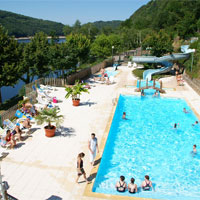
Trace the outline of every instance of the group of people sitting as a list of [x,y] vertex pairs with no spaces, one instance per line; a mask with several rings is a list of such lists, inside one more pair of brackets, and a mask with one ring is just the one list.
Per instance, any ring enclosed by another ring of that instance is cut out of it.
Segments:
[[[120,192],[125,192],[127,189],[129,193],[136,193],[138,192],[138,188],[136,184],[135,183],[135,179],[133,178],[130,179],[130,184],[129,182],[128,187],[125,181],[125,177],[124,176],[120,176],[120,180],[117,182],[115,186],[117,191]],[[146,174],[143,183],[142,181],[141,187],[143,191],[148,191],[152,188],[154,190],[152,183],[150,180],[150,177],[147,175]]]
[[27,129],[31,128],[32,125],[30,123],[30,117],[28,117],[23,121],[22,126],[22,128],[20,128],[20,124],[18,122],[16,125],[14,129],[12,130],[8,129],[6,132],[5,138],[3,135],[1,138],[1,146],[4,147],[7,145],[11,145],[10,146],[12,150],[16,145],[16,142],[17,140],[22,141],[23,136],[22,138],[23,129]]

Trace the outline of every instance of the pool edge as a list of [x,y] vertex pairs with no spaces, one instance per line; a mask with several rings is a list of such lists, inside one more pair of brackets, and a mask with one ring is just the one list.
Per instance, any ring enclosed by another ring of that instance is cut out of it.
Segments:
[[[98,164],[92,168],[92,169],[89,176],[93,178],[92,183],[86,185],[83,194],[83,196],[99,198],[106,199],[111,199],[128,200],[130,199],[135,200],[160,200],[158,199],[146,198],[140,197],[136,197],[124,196],[107,194],[92,192],[92,190],[95,180],[100,164],[100,162],[98,162]],[[110,113],[108,121],[105,128],[104,133],[102,137],[101,142],[99,146],[99,152],[96,157],[95,160],[95,162],[102,158],[103,153],[106,143],[109,132],[112,122],[118,102],[120,95],[125,95],[123,94],[119,94],[115,103],[112,107],[111,113]]]

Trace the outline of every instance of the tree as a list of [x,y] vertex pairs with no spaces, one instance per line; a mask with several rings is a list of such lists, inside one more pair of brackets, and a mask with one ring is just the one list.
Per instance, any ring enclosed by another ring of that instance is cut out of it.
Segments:
[[[18,44],[16,40],[14,40],[14,38],[9,37],[8,34],[2,26],[0,26],[0,88],[3,86],[14,86],[18,80],[20,76],[18,65],[19,61],[19,53]],[[1,92],[0,94],[0,104],[1,102]]]
[[97,57],[100,58],[106,58],[112,55],[112,46],[114,46],[114,50],[115,52],[120,51],[121,47],[121,40],[119,35],[113,34],[109,36],[103,34],[98,36],[97,37],[91,46],[91,53]]
[[22,80],[26,83],[28,83],[32,82],[35,76],[42,77],[49,73],[50,69],[48,64],[49,62],[48,56],[49,52],[49,45],[47,37],[47,35],[42,32],[39,32],[32,38],[30,43],[27,43],[24,47],[22,54],[22,57],[20,61],[20,73],[23,75],[19,78]]
[[82,25],[80,30],[80,34],[81,32],[82,34],[87,36],[89,39],[93,41],[98,33],[99,32],[98,28],[96,28],[92,23],[89,23]]
[[172,41],[169,35],[163,30],[162,30],[157,33],[155,32],[150,35],[148,35],[145,39],[142,44],[144,48],[150,47],[151,51],[151,53],[153,56],[157,56],[159,57],[167,53],[172,53],[173,51]]
[[67,47],[66,43],[60,43],[62,44],[58,44],[50,46],[49,53],[49,65],[51,66],[51,70],[55,72],[61,70],[63,76],[64,78],[65,70],[69,69],[77,64],[78,60],[77,58],[70,54],[69,47]]
[[63,28],[64,35],[66,36],[72,33],[73,28],[70,26],[69,25],[65,25]]
[[77,19],[73,26],[73,33],[81,33],[79,32],[81,28],[81,22],[78,20]]
[[77,59],[79,63],[80,62],[83,63],[87,61],[89,56],[90,48],[90,41],[87,36],[85,36],[81,34],[72,34],[68,36],[67,35],[66,41],[66,45],[68,48],[68,50],[70,57],[73,57]]

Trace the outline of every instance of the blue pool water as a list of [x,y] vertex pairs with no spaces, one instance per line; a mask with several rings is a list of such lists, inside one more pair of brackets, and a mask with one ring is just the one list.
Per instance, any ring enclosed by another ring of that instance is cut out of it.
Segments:
[[109,74],[108,75],[108,77],[113,76],[113,77],[117,75],[119,72],[120,71],[106,71],[105,73]]
[[[117,75],[119,72],[120,71],[110,71],[106,70],[105,73],[107,73],[108,77],[114,76],[113,77]],[[99,77],[101,77],[101,74],[99,74]]]
[[[101,161],[93,188],[93,192],[129,196],[149,198],[173,200],[195,200],[200,199],[200,157],[198,153],[193,157],[191,153],[193,144],[197,144],[197,151],[200,144],[200,126],[191,126],[197,120],[198,120],[190,108],[184,100],[172,98],[159,98],[148,96],[144,97],[134,96],[123,96],[121,95],[118,102]],[[140,191],[136,194],[130,194],[126,191],[125,193],[118,193],[115,189],[115,184],[119,179],[119,175],[124,175],[128,184],[131,177],[135,177],[135,182],[139,187],[145,175],[149,175],[155,188],[155,191]],[[122,112],[126,112],[127,120],[122,119]],[[173,129],[174,123],[180,123],[177,130]],[[190,111],[187,115],[183,111],[183,107]]]
[[[141,86],[141,87],[145,87],[146,85],[146,81],[145,80],[141,80]],[[156,81],[155,83],[155,87],[161,88],[160,87],[160,83]],[[153,81],[148,81],[148,86],[153,86]],[[137,81],[137,88],[139,88],[139,82],[140,82],[138,79]]]

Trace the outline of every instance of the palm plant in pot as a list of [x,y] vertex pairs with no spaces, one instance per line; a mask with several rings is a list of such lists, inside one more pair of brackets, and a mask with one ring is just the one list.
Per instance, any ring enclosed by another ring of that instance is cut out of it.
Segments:
[[85,92],[89,93],[88,89],[86,88],[85,87],[86,84],[85,83],[81,83],[77,80],[74,85],[70,87],[66,87],[65,89],[67,92],[67,93],[65,97],[66,98],[72,97],[73,106],[78,106],[80,102],[80,97],[81,93]]
[[[63,115],[59,115],[59,111],[60,112],[57,108],[46,108],[44,109],[40,112],[39,113],[35,118],[38,124],[48,123],[49,124],[44,127],[45,131],[45,135],[48,137],[53,137],[55,134],[56,127],[57,126],[58,127],[63,121],[64,117]],[[53,125],[51,124],[54,123],[56,124],[56,126]]]

